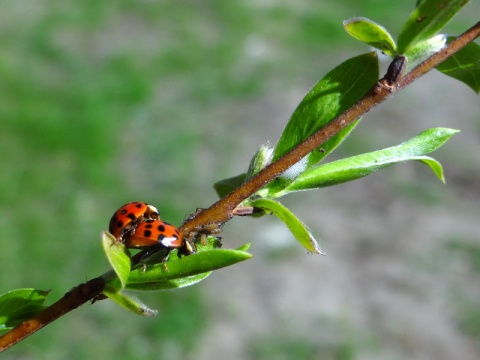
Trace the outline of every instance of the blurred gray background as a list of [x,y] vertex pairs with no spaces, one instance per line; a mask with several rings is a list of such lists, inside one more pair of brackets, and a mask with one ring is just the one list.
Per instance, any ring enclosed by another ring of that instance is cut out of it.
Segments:
[[[98,237],[117,207],[129,201],[144,201],[157,205],[164,219],[176,224],[198,207],[205,207],[217,200],[211,184],[244,171],[258,146],[268,141],[275,143],[291,113],[308,90],[332,67],[369,49],[343,32],[342,20],[361,15],[383,24],[396,38],[415,3],[371,0],[313,1],[116,1],[4,0],[0,12],[0,188],[1,258],[0,292],[23,287],[51,289],[51,303],[72,287],[109,269]],[[221,359],[478,359],[480,355],[480,275],[479,202],[480,105],[477,96],[464,85],[433,71],[367,115],[354,133],[328,160],[345,157],[398,144],[428,128],[442,126],[463,130],[432,156],[443,163],[447,184],[442,184],[427,167],[417,162],[396,166],[354,182],[281,199],[310,227],[328,256],[308,255],[276,218],[236,219],[227,224],[222,235],[224,247],[233,248],[252,241],[253,260],[216,272],[195,287],[140,295],[148,305],[159,310],[157,318],[139,318],[106,301],[83,306],[4,353],[4,359]],[[479,1],[473,1],[446,27],[449,33],[458,34],[478,21]]]

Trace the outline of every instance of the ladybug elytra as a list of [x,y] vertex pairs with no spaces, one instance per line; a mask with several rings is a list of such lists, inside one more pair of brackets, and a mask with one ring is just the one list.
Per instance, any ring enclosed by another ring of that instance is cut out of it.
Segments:
[[166,254],[163,259],[163,263],[167,261],[170,251],[177,249],[179,257],[183,255],[189,255],[196,252],[195,245],[184,239],[177,228],[170,224],[161,220],[160,219],[159,211],[153,206],[142,202],[131,202],[119,208],[112,217],[109,224],[109,232],[119,241],[123,243],[127,248],[140,249],[146,249],[148,254],[151,250],[162,248],[166,250]]
[[173,226],[161,220],[146,220],[137,225],[135,232],[125,238],[124,243],[127,248],[144,248],[158,245],[158,243],[166,247],[178,248],[182,246],[183,239],[178,230]]
[[136,226],[135,232],[127,235],[124,240],[124,243],[127,248],[147,249],[157,247],[163,247],[170,251],[174,249],[178,249],[178,255],[189,255],[195,252],[195,250],[189,242],[184,240],[178,229],[172,225],[159,219],[148,219],[143,221]]
[[154,206],[141,202],[131,202],[119,208],[114,214],[110,220],[109,225],[109,232],[116,238],[122,242],[129,233],[134,233],[137,226],[144,220],[156,220],[160,218],[159,211]]

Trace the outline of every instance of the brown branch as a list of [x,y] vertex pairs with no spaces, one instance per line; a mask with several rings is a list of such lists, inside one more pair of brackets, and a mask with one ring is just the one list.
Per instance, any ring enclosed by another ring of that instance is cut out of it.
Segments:
[[180,228],[184,236],[188,236],[192,232],[197,231],[208,224],[221,224],[231,219],[233,209],[239,204],[285,171],[341,130],[385,100],[396,92],[420,77],[429,71],[478,37],[480,33],[480,22],[479,22],[441,50],[430,57],[410,71],[407,75],[392,84],[390,78],[383,78],[362,98],[354,105],[308,138],[277,161],[266,167],[255,176],[207,209],[195,214],[184,223]]
[[408,85],[444,61],[480,36],[480,22],[477,22],[476,24],[459,36],[444,48],[438,52],[434,54],[418,65],[397,82],[397,87],[402,88]]
[[[186,237],[192,232],[207,228],[209,224],[221,224],[227,221],[233,216],[232,212],[239,203],[253,194],[274,179],[348,125],[361,116],[388,98],[396,91],[406,86],[436,66],[472,41],[480,35],[480,21],[443,49],[420,64],[409,73],[395,82],[389,77],[381,79],[365,96],[349,109],[307,139],[277,161],[271,164],[237,189],[208,208],[193,215],[179,228]],[[100,277],[91,280],[72,289],[61,299],[30,319],[23,322],[9,332],[0,337],[0,352],[5,350],[74,309],[93,299],[102,299],[102,292],[105,286],[104,278]]]
[[0,337],[0,352],[5,350],[67,313],[76,308],[93,299],[103,291],[105,284],[104,278],[95,278],[74,288],[68,292],[59,300],[47,308],[30,319],[23,322],[7,333]]

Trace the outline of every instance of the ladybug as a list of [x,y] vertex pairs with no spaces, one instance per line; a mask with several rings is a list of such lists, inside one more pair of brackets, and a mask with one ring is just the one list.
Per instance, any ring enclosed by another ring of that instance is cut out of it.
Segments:
[[147,219],[137,224],[135,231],[128,234],[125,237],[123,241],[127,248],[146,249],[152,249],[156,247],[159,247],[167,249],[167,254],[164,260],[165,262],[168,258],[168,253],[174,249],[178,249],[178,255],[189,255],[195,252],[195,250],[189,242],[185,241],[177,228],[168,223],[158,219]]
[[144,220],[156,220],[160,218],[159,211],[154,206],[141,202],[131,202],[119,208],[113,215],[109,223],[109,232],[120,241],[123,241],[127,234],[134,233],[137,226]]

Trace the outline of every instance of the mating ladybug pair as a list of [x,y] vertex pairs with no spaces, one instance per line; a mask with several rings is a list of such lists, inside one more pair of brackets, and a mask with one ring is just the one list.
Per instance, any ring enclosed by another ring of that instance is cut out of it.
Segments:
[[174,249],[178,249],[178,255],[188,255],[195,252],[193,246],[183,238],[177,228],[170,224],[161,220],[159,212],[154,206],[141,202],[131,202],[119,208],[112,217],[109,224],[109,232],[118,240],[124,243],[127,248],[147,249],[164,248],[168,251],[164,260],[168,259],[168,253]]

